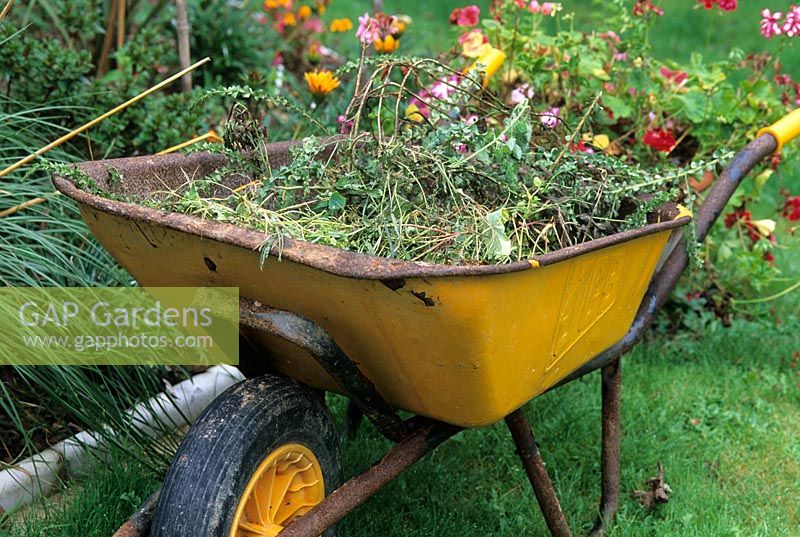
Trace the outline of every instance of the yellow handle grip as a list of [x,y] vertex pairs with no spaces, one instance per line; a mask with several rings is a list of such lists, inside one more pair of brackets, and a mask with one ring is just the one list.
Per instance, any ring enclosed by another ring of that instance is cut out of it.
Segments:
[[776,151],[780,151],[784,145],[800,135],[800,109],[796,109],[772,125],[762,129],[758,133],[758,135],[767,133],[772,135],[776,139],[778,146]]

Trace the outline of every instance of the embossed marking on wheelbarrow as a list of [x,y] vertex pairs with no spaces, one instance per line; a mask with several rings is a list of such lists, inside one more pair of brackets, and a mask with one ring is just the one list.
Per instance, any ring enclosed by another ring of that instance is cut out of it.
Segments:
[[617,290],[621,282],[623,266],[625,262],[628,250],[627,249],[602,257],[598,260],[580,259],[575,261],[569,275],[560,307],[557,326],[553,336],[553,342],[545,371],[549,372],[580,339],[593,326],[611,309],[618,295]]
[[[690,219],[669,220],[564,249],[526,261],[497,265],[435,265],[380,258],[289,239],[261,263],[263,233],[222,223],[108,199],[82,191],[66,178],[54,177],[57,188],[79,203],[82,215],[95,236],[143,286],[237,286],[243,298],[303,316],[323,328],[393,407],[461,426],[471,427],[492,424],[549,388],[623,337],[632,321],[671,232]],[[219,155],[198,154],[143,157],[80,164],[80,168],[101,187],[141,199],[151,198],[169,188],[181,188],[187,177],[201,178],[225,163]],[[243,326],[240,333],[256,349],[259,368],[290,376],[317,388],[338,391],[338,385],[308,353],[264,330]],[[268,150],[270,161],[287,160],[287,144]],[[228,189],[250,181],[248,177],[230,177]],[[109,182],[108,167],[113,166],[123,179]]]

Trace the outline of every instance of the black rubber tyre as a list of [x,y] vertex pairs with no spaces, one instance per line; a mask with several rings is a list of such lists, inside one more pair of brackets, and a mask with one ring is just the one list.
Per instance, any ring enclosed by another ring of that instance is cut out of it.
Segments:
[[[229,537],[236,509],[249,481],[261,463],[275,449],[286,444],[299,443],[312,451],[321,466],[326,497],[341,484],[341,464],[339,436],[332,418],[323,399],[318,393],[294,380],[274,375],[265,375],[244,381],[230,388],[211,403],[191,428],[181,445],[169,469],[163,485],[151,528],[151,537]],[[324,533],[325,537],[334,537],[337,531],[333,528]]]

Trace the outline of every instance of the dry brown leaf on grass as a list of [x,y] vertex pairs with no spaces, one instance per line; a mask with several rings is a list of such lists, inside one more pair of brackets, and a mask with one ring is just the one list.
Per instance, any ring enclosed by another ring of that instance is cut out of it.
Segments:
[[634,491],[633,496],[642,504],[645,509],[649,510],[657,506],[657,504],[667,503],[669,500],[669,495],[672,491],[668,484],[664,480],[664,472],[662,463],[658,463],[658,472],[657,476],[648,479],[646,483],[648,490],[643,491],[639,490]]

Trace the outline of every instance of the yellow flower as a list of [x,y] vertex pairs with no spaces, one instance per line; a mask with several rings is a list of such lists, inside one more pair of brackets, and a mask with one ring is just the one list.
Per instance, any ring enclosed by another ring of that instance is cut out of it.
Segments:
[[764,237],[768,237],[774,233],[776,228],[776,221],[769,219],[764,219],[760,220],[754,220],[750,222],[760,235]]
[[312,11],[310,7],[306,5],[302,5],[298,10],[297,15],[300,20],[305,20],[309,18],[312,14]]
[[288,13],[285,13],[283,18],[283,22],[285,26],[294,26],[298,23],[294,14],[290,12],[286,12]]
[[317,5],[317,9],[318,13],[320,16],[324,15],[324,14],[326,10],[326,4],[323,2],[318,2]]
[[388,35],[383,39],[379,38],[374,41],[375,48],[378,53],[387,54],[391,53],[395,51],[399,48],[400,43],[399,39],[395,39],[392,35]]
[[582,137],[583,141],[597,148],[602,150],[606,150],[610,145],[610,139],[607,135],[603,134],[595,135],[594,136],[589,133],[584,133]]
[[304,77],[312,94],[316,97],[324,97],[332,91],[340,86],[340,82],[338,78],[334,77],[330,70],[324,70],[322,71],[315,71],[305,73]]
[[484,34],[479,30],[473,30],[467,34],[462,43],[462,53],[465,57],[476,58],[482,56],[491,50],[492,47],[485,40]]
[[424,117],[420,110],[418,105],[414,104],[409,104],[405,110],[405,116],[407,119],[416,123],[421,123],[424,121]]
[[346,32],[353,29],[353,25],[350,19],[346,18],[339,18],[332,21],[329,28],[331,32]]

